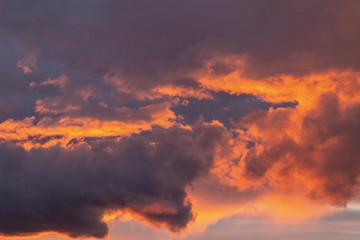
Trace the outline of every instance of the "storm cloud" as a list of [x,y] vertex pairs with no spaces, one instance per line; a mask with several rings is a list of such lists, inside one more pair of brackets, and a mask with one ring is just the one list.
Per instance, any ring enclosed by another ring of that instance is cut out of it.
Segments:
[[142,216],[155,224],[164,225],[173,231],[178,231],[184,228],[194,217],[185,189],[196,177],[206,174],[212,164],[214,150],[221,140],[222,129],[216,126],[203,126],[199,121],[192,131],[174,127],[167,130],[156,128],[147,134],[135,135],[117,140],[95,140],[72,145],[69,150],[58,146],[47,148],[38,148],[27,151],[20,147],[2,142],[0,146],[1,157],[0,162],[1,169],[0,232],[5,235],[24,235],[47,231],[55,231],[65,233],[72,237],[84,236],[101,238],[107,235],[108,229],[107,225],[102,219],[106,211],[117,210],[129,210]]

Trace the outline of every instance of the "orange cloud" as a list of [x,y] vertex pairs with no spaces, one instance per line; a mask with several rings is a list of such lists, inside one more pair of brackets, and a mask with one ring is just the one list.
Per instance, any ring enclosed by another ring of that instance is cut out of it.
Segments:
[[[254,80],[241,77],[241,72],[236,71],[221,77],[214,77],[204,76],[200,81],[204,87],[217,91],[224,91],[236,94],[244,93],[253,94],[271,102],[297,101],[299,105],[295,108],[282,108],[253,112],[237,123],[239,137],[228,142],[232,146],[226,154],[218,158],[212,173],[217,174],[223,182],[236,186],[241,190],[262,188],[268,186],[280,192],[293,191],[317,199],[324,199],[332,204],[343,205],[356,193],[360,175],[359,162],[359,151],[355,144],[359,141],[360,113],[360,73],[348,71],[344,72],[331,72],[306,76],[302,78],[298,78],[291,76],[282,76],[258,80]],[[254,147],[247,149],[245,140],[255,142]]]
[[[44,147],[55,145],[59,143],[65,146],[74,138],[78,141],[87,137],[98,137],[96,138],[109,137],[126,136],[146,130],[148,130],[155,125],[167,128],[174,125],[176,117],[174,113],[169,108],[170,106],[166,104],[155,105],[157,104],[144,107],[134,111],[140,112],[145,111],[151,113],[151,119],[138,120],[128,121],[104,121],[97,119],[81,117],[63,117],[55,119],[47,117],[42,118],[40,121],[36,122],[34,117],[28,117],[22,120],[18,120],[8,119],[0,124],[0,138],[4,140],[18,143],[28,149],[41,146]],[[45,139],[47,136],[47,141],[35,141]],[[126,112],[126,108],[120,111]]]

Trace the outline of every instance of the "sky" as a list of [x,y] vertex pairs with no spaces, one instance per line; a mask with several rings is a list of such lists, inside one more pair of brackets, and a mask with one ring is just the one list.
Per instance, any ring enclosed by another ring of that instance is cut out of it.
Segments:
[[24,1],[0,0],[0,239],[66,240],[71,239],[146,240],[252,240],[263,239],[352,240],[360,238],[360,0],[122,0],[53,0],[30,0]]

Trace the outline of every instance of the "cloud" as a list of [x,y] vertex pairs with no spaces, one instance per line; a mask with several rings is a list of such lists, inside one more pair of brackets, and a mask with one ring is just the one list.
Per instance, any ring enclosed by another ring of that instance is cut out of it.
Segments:
[[[271,186],[276,191],[290,191],[301,192],[311,198],[318,199],[324,199],[334,205],[346,205],[347,201],[357,195],[358,183],[360,175],[359,162],[359,151],[356,145],[358,141],[360,112],[359,104],[352,104],[344,107],[335,93],[329,92],[320,95],[313,107],[305,111],[289,108],[283,108],[270,111],[258,111],[248,115],[243,119],[243,124],[254,137],[255,145],[244,151],[239,165],[234,165],[229,171],[230,176],[237,179],[239,188],[247,188],[265,186]],[[230,183],[234,181],[229,178]]]
[[221,91],[213,94],[211,99],[201,99],[201,100],[190,98],[183,104],[176,105],[172,108],[175,114],[180,114],[184,119],[185,123],[190,124],[197,120],[198,120],[201,115],[205,121],[210,122],[214,120],[217,120],[229,127],[231,126],[231,122],[234,123],[238,121],[249,113],[253,111],[261,109],[263,110],[267,110],[271,107],[295,107],[297,102],[285,102],[278,104],[272,104],[252,95],[248,95],[244,94],[240,95],[226,93]]
[[87,143],[75,144],[67,149],[57,146],[45,148],[34,148],[28,151],[20,147],[4,142],[0,144],[1,160],[0,158],[2,183],[0,187],[1,196],[7,196],[0,199],[1,208],[0,213],[0,232],[5,235],[23,235],[49,231],[65,233],[72,237],[93,237],[102,238],[107,234],[108,228],[102,218],[106,211],[121,210],[128,210],[159,226],[165,225],[173,231],[178,231],[184,228],[194,217],[185,189],[194,179],[206,173],[212,165],[214,150],[221,141],[222,130],[220,126],[206,125],[198,122],[192,131],[174,127],[170,129],[154,128],[149,134],[141,135],[134,135],[116,140],[95,140]]
[[26,74],[33,73],[35,71],[37,58],[35,53],[31,53],[23,59],[18,61],[17,63],[17,67],[22,69],[25,75]]
[[[315,202],[343,206],[357,195],[360,171],[359,152],[356,145],[359,141],[360,68],[359,0],[293,0],[255,1],[247,0],[147,1],[39,1],[18,2],[5,0],[1,6],[0,37],[0,129],[3,181],[0,201],[5,207],[0,210],[0,232],[11,235],[30,234],[45,231],[58,231],[74,237],[85,236],[104,237],[107,232],[106,217],[119,210],[127,211],[144,221],[176,231],[184,228],[194,217],[193,209],[199,210],[199,219],[215,221],[224,213],[208,210],[219,206],[228,215],[233,213],[226,205],[242,208],[244,204],[280,194],[300,196]],[[192,208],[191,199],[199,205]],[[195,181],[201,175],[203,183]],[[221,201],[229,195],[232,200]],[[206,199],[215,195],[212,202]],[[289,205],[289,212],[296,204]]]
[[[15,68],[18,60],[27,58],[18,52],[37,52],[37,72],[29,75],[30,80],[15,76],[22,84],[28,80],[42,86],[42,90],[36,89],[31,90],[18,86],[12,96],[3,95],[0,102],[16,102],[13,95],[23,95],[27,102],[30,109],[36,105],[37,113],[27,109],[27,114],[61,113],[65,110],[80,110],[97,112],[100,103],[116,116],[116,109],[126,104],[128,100],[137,100],[147,98],[160,98],[165,95],[178,96],[194,96],[198,98],[212,97],[209,89],[217,91],[224,90],[211,84],[205,79],[214,78],[221,79],[223,85],[234,88],[238,95],[241,83],[231,84],[231,77],[258,80],[283,74],[288,75],[305,76],[309,74],[336,70],[341,71],[350,69],[359,70],[357,55],[359,35],[351,29],[356,29],[358,1],[349,0],[345,2],[337,0],[321,1],[314,5],[311,1],[292,1],[276,0],[270,4],[266,1],[230,1],[225,4],[218,1],[182,1],[171,4],[166,1],[157,1],[149,9],[147,1],[136,1],[136,5],[127,1],[109,1],[100,4],[96,1],[87,1],[86,5],[69,1],[53,2],[32,1],[28,3],[4,2],[2,16],[2,43],[11,42],[12,56],[19,55],[13,63]],[[69,77],[69,83],[64,92],[56,94],[52,91],[45,91],[52,86],[43,86],[47,79],[56,79],[64,74]],[[203,87],[201,92],[178,84],[189,78],[193,86]],[[6,113],[13,117],[26,117],[24,108],[18,108],[15,114]],[[0,81],[12,82],[7,77]],[[298,99],[283,99],[283,101],[295,101]],[[84,99],[87,95],[91,93],[91,99]],[[5,68],[6,73],[14,69]],[[47,14],[42,14],[45,8]],[[5,108],[7,104],[0,104]]]
[[[357,54],[360,35],[355,31],[358,18],[359,1],[353,0],[341,1],[337,0],[320,1],[315,4],[311,1],[293,1],[275,0],[271,4],[266,1],[229,1],[225,3],[217,1],[183,1],[170,4],[166,1],[157,1],[149,8],[147,1],[137,1],[133,3],[126,1],[109,1],[100,4],[94,0],[86,5],[69,1],[45,3],[38,1],[27,3],[30,7],[10,1],[5,1],[4,6],[7,10],[3,12],[3,28],[6,34],[17,37],[23,46],[40,50],[41,58],[65,63],[67,68],[80,70],[92,74],[118,74],[126,79],[125,85],[132,88],[145,89],[161,84],[177,81],[180,73],[191,72],[203,67],[211,57],[230,53],[240,56],[246,56],[248,63],[246,74],[261,77],[277,74],[294,74],[301,75],[331,69],[359,69]],[[229,67],[216,63],[213,67],[214,73],[221,74],[229,71]],[[47,14],[38,14],[46,8]]]

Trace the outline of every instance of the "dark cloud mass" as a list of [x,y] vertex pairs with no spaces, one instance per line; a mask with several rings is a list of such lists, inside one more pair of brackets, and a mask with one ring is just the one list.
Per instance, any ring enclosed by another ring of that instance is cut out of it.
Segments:
[[[124,105],[129,93],[113,87],[114,82],[130,91],[150,89],[157,86],[175,84],[190,73],[205,67],[208,60],[216,56],[231,54],[245,56],[247,63],[244,73],[253,77],[271,76],[275,74],[292,74],[301,75],[331,69],[359,69],[360,56],[359,47],[360,35],[357,24],[360,20],[358,12],[359,2],[355,0],[294,1],[278,0],[269,2],[264,0],[220,1],[157,1],[150,3],[146,1],[48,1],[3,1],[0,19],[1,35],[1,48],[6,53],[0,57],[4,67],[2,83],[8,90],[1,97],[1,111],[10,100],[15,105],[7,115],[17,118],[24,117],[25,113],[31,113],[36,99],[46,99],[48,103],[53,102],[65,107],[70,100],[79,103],[79,90],[86,88],[96,91],[96,104],[86,104],[88,100],[81,99],[84,113],[93,108],[96,113],[100,101],[109,104],[109,111],[115,111],[119,105]],[[54,78],[65,72],[71,75],[69,86],[66,92],[54,98],[45,98],[47,94],[29,94],[26,83],[42,81],[47,78]],[[21,71],[14,69],[19,61],[26,58],[30,54],[35,54],[37,62],[32,74],[17,76],[15,81],[7,74]],[[224,74],[235,69],[221,63],[214,62],[211,67],[214,74]],[[105,76],[115,77],[111,83],[105,83],[101,79]],[[23,95],[23,101],[19,101],[14,95]],[[116,99],[117,106],[112,102]]]
[[201,100],[193,99],[189,99],[186,104],[180,105],[176,105],[173,109],[176,114],[180,114],[184,119],[187,124],[191,124],[196,121],[201,117],[203,117],[205,121],[210,122],[213,120],[218,120],[226,126],[230,127],[232,122],[234,123],[239,121],[242,117],[248,114],[253,111],[260,110],[267,110],[271,107],[275,108],[282,107],[288,108],[289,107],[294,107],[298,104],[295,102],[286,102],[278,104],[273,104],[262,100],[258,98],[251,95],[233,95],[222,92],[217,92],[219,93],[214,94],[212,99],[205,99]]
[[23,148],[4,143],[0,144],[0,172],[1,176],[0,195],[0,233],[7,235],[19,235],[36,233],[44,231],[56,231],[65,233],[73,237],[88,236],[100,238],[105,236],[108,231],[106,223],[102,221],[102,217],[106,210],[114,210],[125,209],[130,210],[142,216],[155,224],[164,224],[174,231],[182,230],[194,216],[185,189],[196,177],[205,174],[213,162],[213,150],[221,139],[221,127],[205,126],[198,122],[193,131],[185,130],[176,127],[167,130],[156,128],[146,136],[136,135],[118,140],[101,140],[73,145],[71,149],[67,149],[57,146],[46,148],[37,148],[26,152]]
[[344,206],[357,193],[360,179],[360,152],[358,147],[360,139],[360,0],[354,0],[117,0],[53,0],[30,0],[24,1],[0,0],[0,235],[18,236],[50,231],[64,233],[72,237],[105,237],[109,229],[102,216],[111,210],[125,210],[157,226],[164,226],[176,233],[183,229],[196,217],[186,190],[200,176],[207,175],[214,183],[200,184],[214,193],[219,186],[235,192],[232,196],[250,195],[252,199],[266,193],[286,191],[306,195],[307,199],[325,199],[327,203]]
[[1,21],[2,28],[7,37],[13,37],[18,40],[22,47],[40,52],[39,61],[44,60],[64,63],[66,68],[79,69],[90,74],[115,73],[132,80],[126,84],[139,88],[170,81],[164,77],[167,73],[197,69],[203,62],[204,58],[209,57],[213,54],[222,53],[244,54],[248,56],[251,74],[271,75],[278,73],[306,73],[333,67],[350,68],[358,68],[359,42],[360,35],[357,29],[359,2],[355,0],[349,0],[297,1],[278,0],[269,2],[264,0],[220,1],[157,1],[150,3],[146,1],[58,1],[45,2],[41,1],[29,1],[22,3],[11,1],[4,1]]

